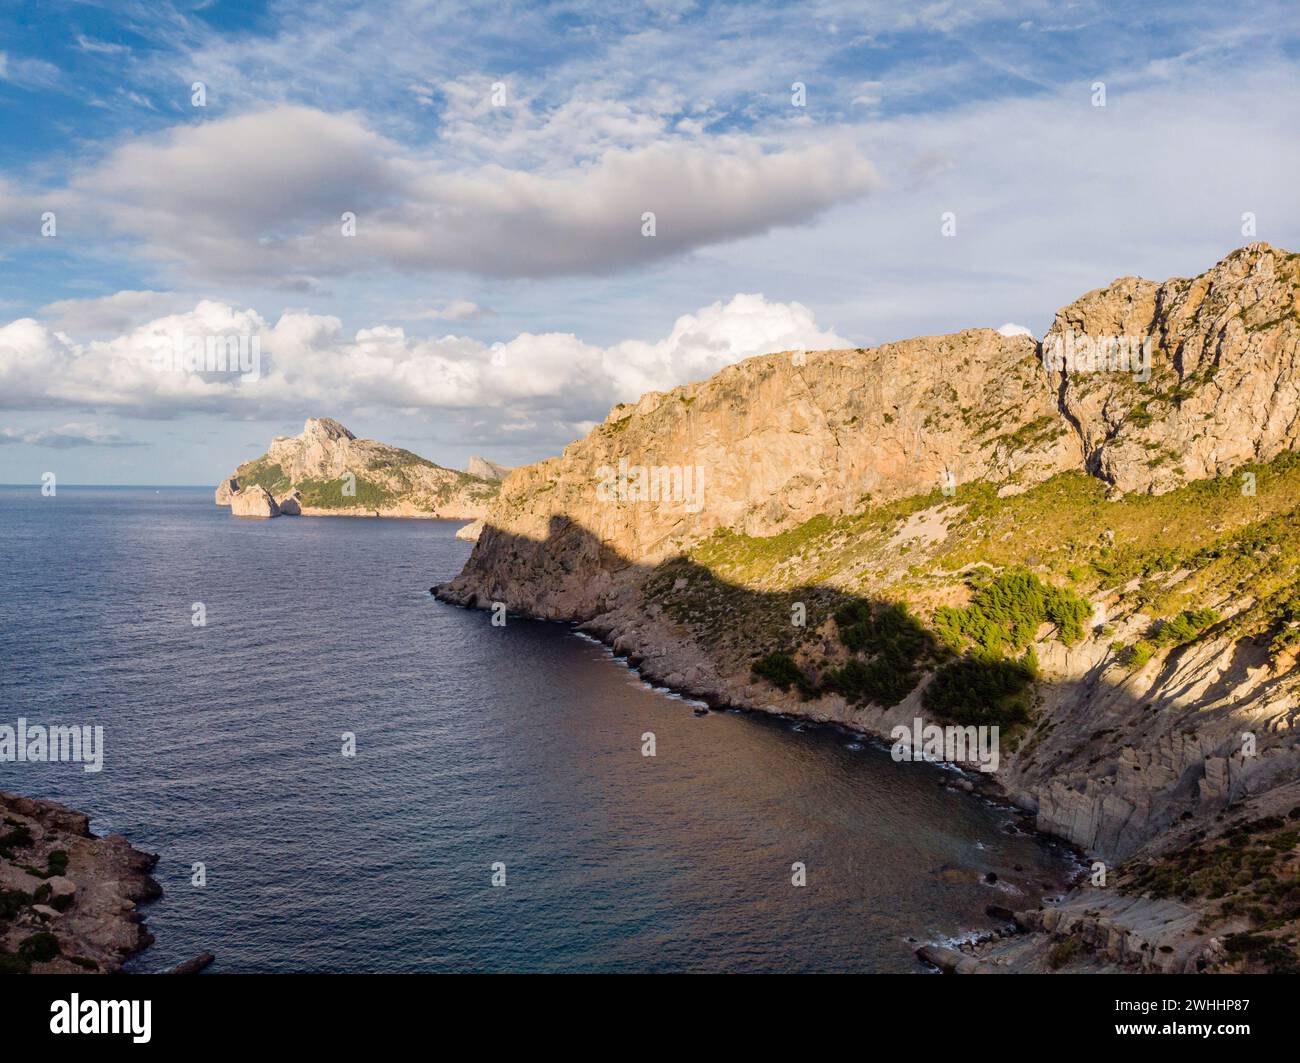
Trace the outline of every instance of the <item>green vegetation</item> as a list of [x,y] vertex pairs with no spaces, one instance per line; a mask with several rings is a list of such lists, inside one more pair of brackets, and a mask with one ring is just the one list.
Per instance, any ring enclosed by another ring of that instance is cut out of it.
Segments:
[[22,910],[34,903],[34,897],[21,890],[0,889],[0,922],[11,920]]
[[5,823],[10,829],[0,835],[0,857],[13,860],[15,850],[24,849],[32,844],[33,838],[28,827],[19,821],[6,817]]
[[301,494],[301,503],[304,507],[346,509],[360,508],[370,510],[390,505],[398,499],[397,493],[374,481],[357,476],[355,482],[355,495],[346,495],[342,492],[346,482],[343,478],[327,481],[307,478],[296,485]]
[[277,498],[292,487],[291,481],[278,463],[271,463],[264,457],[242,465],[235,471],[241,488],[253,485],[260,485]]
[[899,602],[876,605],[857,599],[841,604],[833,614],[840,642],[851,656],[845,661],[823,660],[818,670],[822,676],[819,684],[806,673],[787,649],[773,651],[755,661],[751,667],[754,676],[765,679],[785,692],[796,687],[805,699],[836,692],[852,703],[891,706],[903,700],[921,680],[922,662],[936,652],[935,643],[923,626]]
[[942,607],[935,611],[934,624],[939,637],[952,649],[961,650],[971,643],[984,655],[996,659],[1001,657],[1006,648],[1021,650],[1034,640],[1040,627],[1048,620],[1057,626],[1060,640],[1070,646],[1083,636],[1085,623],[1092,613],[1090,603],[1072,591],[1044,584],[1035,574],[1024,568],[1014,568],[1001,573],[985,585],[977,587],[969,605],[963,609]]
[[1056,971],[1068,963],[1081,953],[1087,951],[1087,947],[1081,938],[1074,936],[1058,936],[1054,938],[1048,953],[1047,961],[1050,969]]
[[899,703],[915,688],[921,677],[919,671],[905,663],[882,657],[864,663],[855,657],[837,668],[828,669],[823,680],[823,691],[842,694],[848,702],[857,704],[872,703],[887,707]]
[[[1275,655],[1300,650],[1300,455],[1286,452],[1266,464],[1247,465],[1216,479],[1190,482],[1165,494],[1112,497],[1108,484],[1081,472],[1063,473],[1020,493],[999,497],[995,483],[963,483],[952,498],[933,492],[875,505],[864,495],[860,514],[815,517],[776,535],[756,537],[722,529],[656,571],[647,586],[668,615],[737,660],[764,662],[753,674],[808,696],[836,692],[855,703],[894,704],[935,668],[924,702],[928,710],[948,719],[1017,726],[1032,719],[1037,664],[1027,651],[1048,623],[1058,641],[1070,646],[1088,635],[1093,600],[1103,600],[1115,619],[1139,612],[1153,621],[1132,645],[1111,644],[1121,661],[1135,669],[1160,654],[1204,637],[1257,639]],[[1177,402],[1176,381],[1153,381],[1151,401]],[[807,605],[807,628],[793,628],[789,608],[798,601]],[[909,609],[932,622],[898,626],[898,610]],[[837,633],[843,652],[823,652],[824,639]],[[1237,611],[1225,618],[1209,604],[1237,602]],[[954,586],[964,584],[969,596],[964,605],[953,605]],[[687,590],[674,590],[676,578],[689,576]],[[1157,447],[1149,457],[1177,460]]]
[[1021,660],[1009,660],[980,653],[950,662],[940,667],[924,692],[923,703],[928,710],[943,718],[962,725],[995,725],[1007,731],[1032,720],[1032,685],[1037,677],[1037,662],[1029,652]]
[[793,687],[798,687],[800,691],[810,695],[813,690],[803,671],[790,653],[784,650],[778,650],[761,657],[752,664],[752,673],[757,677],[766,679],[779,689],[787,692]]
[[[916,686],[922,677],[920,663],[936,652],[935,642],[922,624],[901,603],[887,603],[874,608],[865,601],[851,601],[837,610],[834,617],[840,642],[854,657],[839,667],[827,669],[823,682],[825,689],[840,694],[852,703],[872,703],[883,706],[892,706],[903,700]],[[871,660],[861,661],[858,654],[866,654]]]
[[27,974],[30,969],[30,962],[27,957],[0,950],[0,975],[13,974]]
[[1158,622],[1147,637],[1155,644],[1161,646],[1177,646],[1185,644],[1195,639],[1206,629],[1220,621],[1221,615],[1213,608],[1184,611],[1168,621]]
[[1126,894],[1177,899],[1186,903],[1201,899],[1215,902],[1200,928],[1206,931],[1228,918],[1249,920],[1252,930],[1229,935],[1223,942],[1232,962],[1275,973],[1300,973],[1295,933],[1300,917],[1300,855],[1295,851],[1300,838],[1300,806],[1286,816],[1268,816],[1234,825],[1218,838],[1201,840],[1181,850],[1128,867],[1118,886]]
[[1160,648],[1181,646],[1192,642],[1207,629],[1221,620],[1221,613],[1210,608],[1183,611],[1168,621],[1157,621],[1133,646],[1121,649],[1119,655],[1120,664],[1133,670],[1142,668]]

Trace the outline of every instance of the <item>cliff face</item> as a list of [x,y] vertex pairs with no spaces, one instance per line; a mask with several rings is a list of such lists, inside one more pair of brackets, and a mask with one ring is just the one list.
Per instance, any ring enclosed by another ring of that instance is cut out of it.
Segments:
[[[998,480],[1009,492],[1081,463],[1079,439],[1056,413],[1032,340],[981,329],[873,348],[768,355],[728,367],[704,382],[644,396],[637,404],[616,406],[601,426],[565,449],[563,456],[516,470],[507,477],[470,563],[454,587],[469,593],[487,591],[539,615],[584,620],[609,601],[610,578],[628,562],[653,565],[723,527],[754,535],[777,534],[819,514],[841,515],[877,503],[979,480]],[[575,524],[587,535],[565,534]]]
[[[1000,573],[1022,573],[1078,603],[1086,620],[1076,633],[1031,615],[1027,644],[1038,662],[1023,716],[1006,726],[998,784],[1047,829],[1120,869],[1168,859],[1218,833],[1284,817],[1300,803],[1296,652],[1300,644],[1300,379],[1299,256],[1255,243],[1198,277],[1162,283],[1124,278],[1063,308],[1041,344],[980,329],[862,350],[778,354],[750,359],[703,381],[621,407],[559,457],[510,473],[463,573],[438,591],[446,600],[580,622],[636,662],[647,677],[720,703],[803,715],[882,735],[918,716],[945,721],[928,692],[951,652],[983,668],[968,636],[928,658],[888,660],[896,644],[857,645],[843,629],[845,604],[877,618],[885,603],[903,603],[931,641]],[[844,679],[853,661],[860,672],[881,669],[903,682],[891,696],[867,695]],[[1211,925],[1243,930],[1206,898],[1234,896],[1241,882],[1179,897],[1207,912]],[[1178,963],[1194,964],[1215,953],[1201,940],[1179,944]]]
[[1300,256],[1255,243],[1232,254],[1201,276],[1159,283],[1126,277],[1061,309],[1042,344],[1048,353],[1069,351],[1071,337],[1151,339],[1150,379],[1140,380],[1141,373],[1098,371],[1099,352],[1075,345],[1075,365],[1054,367],[1050,383],[1060,396],[1062,412],[1078,427],[1089,470],[1127,491],[1167,491],[1187,481],[1221,475],[1248,461],[1266,461],[1295,446],[1300,436],[1300,314],[1296,310],[1300,276]]
[[483,517],[499,489],[496,481],[440,467],[410,452],[371,440],[359,439],[339,422],[326,418],[308,419],[300,436],[276,438],[265,455],[242,465],[216,489],[216,505],[231,505],[236,515],[271,517],[283,514],[425,517],[471,520]]

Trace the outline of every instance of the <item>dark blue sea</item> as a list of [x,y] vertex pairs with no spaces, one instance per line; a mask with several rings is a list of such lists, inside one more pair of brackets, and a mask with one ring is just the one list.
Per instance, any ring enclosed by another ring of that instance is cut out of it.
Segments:
[[[163,898],[142,908],[158,943],[130,963],[135,970],[163,970],[204,950],[217,954],[213,971],[919,971],[917,944],[989,928],[986,905],[1016,906],[1018,883],[1062,882],[1067,858],[1032,835],[1008,833],[1008,812],[944,786],[941,768],[894,763],[884,751],[836,730],[722,711],[696,718],[689,703],[650,689],[603,648],[562,626],[514,618],[494,629],[487,615],[438,603],[427,590],[457,573],[471,550],[446,522],[335,518],[233,519],[206,488],[60,488],[53,499],[33,487],[0,488],[0,723],[103,725],[107,752],[102,773],[85,773],[79,764],[0,764],[0,789],[60,801],[91,814],[95,831],[124,833],[135,846],[158,853]],[[806,864],[807,886],[791,885],[792,863]],[[645,731],[656,735],[657,757],[640,755]],[[356,734],[356,757],[341,755],[344,732]],[[206,865],[206,887],[191,885],[193,864]],[[493,886],[493,864],[505,864],[505,886]],[[206,626],[192,624],[194,603],[205,607]]]

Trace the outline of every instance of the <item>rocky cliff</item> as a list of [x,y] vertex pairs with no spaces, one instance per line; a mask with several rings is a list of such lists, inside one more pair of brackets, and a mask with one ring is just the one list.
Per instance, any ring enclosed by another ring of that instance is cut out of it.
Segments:
[[[1252,243],[1191,280],[1118,280],[1062,309],[1042,342],[981,329],[865,349],[767,355],[731,366],[709,379],[619,407],[561,456],[509,474],[464,572],[438,592],[450,601],[579,622],[631,657],[647,676],[723,704],[810,716],[881,736],[915,718],[1000,725],[1005,733],[998,783],[1048,831],[1068,839],[1111,868],[1110,887],[1175,898],[1198,908],[1200,937],[1174,949],[1185,965],[1285,966],[1273,950],[1284,929],[1253,938],[1239,911],[1276,908],[1242,895],[1248,873],[1171,887],[1157,868],[1200,845],[1213,864],[1243,831],[1253,867],[1280,874],[1281,911],[1295,884],[1284,860],[1271,862],[1300,780],[1295,655],[1300,639],[1300,314],[1300,256]],[[1222,948],[1224,934],[1247,935],[1237,953]]]
[[443,468],[411,452],[372,440],[359,439],[335,419],[313,418],[306,421],[303,432],[295,437],[277,437],[264,456],[243,464],[215,490],[216,505],[230,505],[236,516],[330,515],[421,517],[473,520],[483,517],[500,488],[496,479]]

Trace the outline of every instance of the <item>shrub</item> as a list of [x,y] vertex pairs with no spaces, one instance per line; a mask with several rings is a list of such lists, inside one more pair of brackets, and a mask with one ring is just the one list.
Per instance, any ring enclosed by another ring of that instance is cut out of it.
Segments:
[[795,659],[788,651],[778,649],[753,662],[750,669],[753,675],[767,680],[783,691],[789,691],[792,686],[798,688],[806,696],[810,696],[814,689]]
[[30,935],[19,944],[19,953],[33,962],[47,962],[60,954],[60,946],[56,937],[51,933],[44,931]]
[[1083,637],[1085,623],[1092,613],[1091,605],[1075,592],[1045,584],[1035,574],[1024,568],[1013,568],[1003,572],[988,584],[977,586],[970,604],[964,609],[941,607],[935,613],[934,624],[941,640],[954,650],[972,643],[987,656],[1000,657],[1006,648],[1021,650],[1033,640],[1041,624],[1049,620],[1057,626],[1059,639],[1068,646]]
[[1215,609],[1205,609],[1184,611],[1171,619],[1156,625],[1147,637],[1158,645],[1165,646],[1182,645],[1193,640],[1206,629],[1221,620],[1221,616]]
[[921,676],[916,670],[885,657],[881,657],[866,663],[856,659],[848,661],[842,667],[829,671],[824,680],[824,688],[841,694],[849,701],[855,703],[871,702],[884,707],[890,707],[902,701],[915,687]]
[[1119,657],[1120,663],[1129,668],[1136,670],[1142,667],[1150,660],[1156,649],[1155,645],[1145,639],[1140,639],[1132,646],[1120,650]]
[[1031,718],[1030,692],[1036,673],[1036,663],[1027,658],[1017,661],[982,655],[976,655],[947,663],[938,669],[923,695],[923,703],[927,709],[944,718],[963,725],[993,725],[1009,728],[1029,722]]
[[22,890],[0,889],[0,921],[10,920],[23,909],[33,903],[33,897]]
[[30,962],[26,957],[0,950],[0,975],[9,974],[24,974],[30,971]]
[[26,848],[32,844],[33,839],[29,829],[26,825],[16,821],[6,820],[11,829],[0,835],[0,854],[8,859],[12,859],[13,850]]
[[932,648],[932,639],[920,622],[900,603],[888,603],[874,610],[868,602],[852,602],[838,609],[834,616],[841,643],[852,652],[885,657],[897,663],[912,663]]
[[1083,943],[1078,937],[1068,937],[1054,943],[1048,953],[1048,965],[1052,971],[1058,970],[1085,949]]

